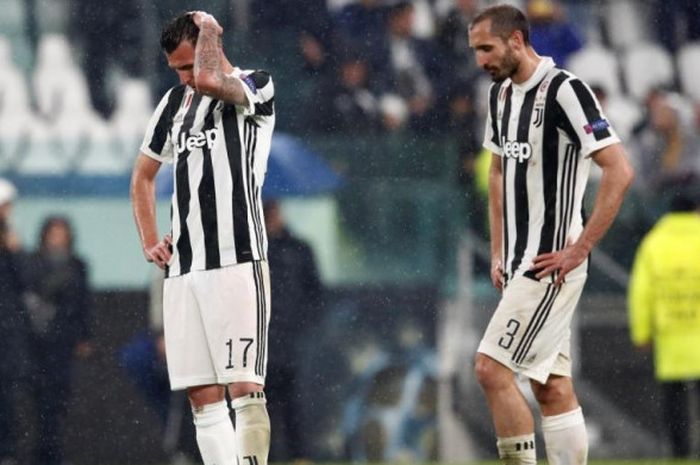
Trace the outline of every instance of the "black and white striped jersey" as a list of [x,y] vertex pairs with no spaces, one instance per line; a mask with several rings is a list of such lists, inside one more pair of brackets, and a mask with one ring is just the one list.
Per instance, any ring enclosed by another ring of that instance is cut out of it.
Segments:
[[[533,258],[540,254],[563,249],[568,241],[575,241],[582,231],[584,222],[583,199],[589,172],[592,153],[620,140],[603,114],[600,106],[589,87],[571,73],[557,68],[551,58],[543,58],[530,79],[519,85],[508,79],[492,85],[489,92],[489,109],[486,125],[484,147],[501,157],[503,180],[503,265],[507,280],[522,274],[534,279],[534,273],[530,269]],[[567,279],[585,276],[587,272],[587,261],[569,273]]]
[[212,269],[243,262],[265,260],[267,255],[267,239],[263,217],[261,196],[275,121],[274,104],[274,86],[270,75],[263,71],[244,71],[236,67],[232,75],[241,80],[249,103],[247,107],[230,104],[196,93],[190,86],[180,85],[169,90],[159,103],[150,121],[141,148],[144,154],[162,162],[172,162],[174,166],[171,216],[172,224],[173,256],[168,268],[168,276],[177,276],[193,270]]

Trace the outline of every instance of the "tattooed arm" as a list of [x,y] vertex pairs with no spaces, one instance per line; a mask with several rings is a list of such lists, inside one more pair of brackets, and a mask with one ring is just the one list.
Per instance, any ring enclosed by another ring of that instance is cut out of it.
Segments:
[[214,17],[202,11],[195,11],[193,15],[193,20],[200,30],[195,49],[195,60],[194,64],[195,86],[199,93],[230,103],[243,106],[249,106],[247,97],[240,79],[226,74],[227,68],[232,68],[223,52],[221,36],[223,30]]

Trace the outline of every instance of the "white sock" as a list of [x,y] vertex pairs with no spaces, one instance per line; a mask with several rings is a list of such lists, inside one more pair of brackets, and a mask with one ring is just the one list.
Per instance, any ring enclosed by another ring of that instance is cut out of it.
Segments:
[[263,392],[256,392],[234,399],[231,404],[236,414],[236,435],[238,442],[239,458],[239,465],[267,465],[270,443],[270,422],[266,407],[266,400]]
[[537,462],[536,458],[535,441],[534,433],[525,435],[502,438],[497,438],[497,445],[499,456],[504,465],[535,465]]
[[574,410],[554,416],[542,417],[542,427],[546,449],[547,458],[550,465],[583,465],[587,464],[588,447],[588,440],[584,417],[580,407]]
[[229,409],[225,400],[213,404],[209,404],[199,408],[193,409],[193,416],[196,429],[196,439],[203,461],[205,465],[236,465],[236,440],[233,425],[229,416]]

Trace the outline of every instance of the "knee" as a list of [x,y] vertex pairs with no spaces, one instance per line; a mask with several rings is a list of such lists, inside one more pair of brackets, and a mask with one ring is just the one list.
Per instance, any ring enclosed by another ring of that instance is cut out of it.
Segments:
[[547,381],[547,384],[532,383],[533,393],[537,401],[543,410],[546,411],[550,408],[557,410],[561,407],[566,409],[571,405],[575,404],[575,399],[571,382],[568,378],[555,378]]
[[236,382],[229,385],[229,394],[232,400],[233,399],[239,398],[255,392],[263,392],[263,385],[251,382]]
[[475,359],[475,367],[474,367],[476,378],[483,389],[488,391],[501,389],[507,385],[512,378],[512,374],[509,369],[508,369],[488,356],[478,353]]
[[187,392],[190,403],[193,408],[200,408],[206,405],[212,404],[223,401],[224,399],[225,392],[223,387],[218,385],[207,385],[188,388]]

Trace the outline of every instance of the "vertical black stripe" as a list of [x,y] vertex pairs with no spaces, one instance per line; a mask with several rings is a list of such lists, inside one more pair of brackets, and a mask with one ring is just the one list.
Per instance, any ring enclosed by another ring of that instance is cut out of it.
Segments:
[[251,218],[253,222],[253,226],[259,257],[263,258],[262,247],[262,223],[258,206],[256,191],[257,186],[254,168],[255,166],[255,153],[257,145],[257,132],[258,128],[257,124],[253,121],[246,119],[244,126],[244,131],[246,142],[246,154],[248,170],[248,187],[247,191],[248,199],[251,211]]
[[222,120],[233,187],[232,196],[233,223],[236,254],[236,259],[239,263],[252,260],[252,256],[248,223],[248,217],[247,204],[245,196],[242,168],[241,146],[235,105],[225,105],[222,116]]
[[256,287],[257,305],[257,337],[256,352],[255,373],[260,376],[265,376],[265,367],[267,339],[267,308],[266,291],[264,275],[260,261],[253,261],[252,266],[254,281]]
[[192,260],[192,251],[189,230],[187,224],[187,218],[189,214],[189,204],[191,196],[189,184],[189,177],[188,158],[191,153],[187,150],[186,143],[179,145],[181,141],[186,141],[193,126],[197,108],[201,101],[201,95],[195,94],[181,126],[175,146],[176,151],[182,149],[182,152],[177,155],[176,176],[176,186],[180,233],[176,246],[178,251],[180,268],[180,274],[184,274],[190,271]]
[[[202,178],[198,189],[198,193],[205,248],[205,265],[206,269],[213,269],[221,266],[219,249],[218,224],[216,198],[216,191],[211,150],[206,143],[202,148],[203,163],[202,170]],[[208,130],[212,130],[215,126],[214,117],[214,110],[219,101],[213,98],[208,108],[204,124],[201,132],[206,135]]]
[[[504,252],[503,253],[503,269],[506,270],[506,281],[509,277],[507,273],[509,259],[508,255],[509,247],[508,200],[507,180],[509,160],[502,152],[502,202],[503,218],[502,223]],[[511,108],[512,84],[506,91],[506,96],[503,113],[501,121],[501,139],[498,144],[503,152],[503,147],[502,143],[508,136],[508,131]]]
[[[589,124],[602,120],[602,116],[596,104],[595,98],[585,85],[578,79],[572,79],[570,82],[572,88],[582,108],[586,118]],[[596,140],[601,140],[611,136],[607,127],[596,131],[592,129],[592,132]]]
[[[521,364],[525,359],[539,333],[544,326],[559,293],[561,289],[561,286],[555,286],[553,295],[539,318],[535,328],[528,337],[528,340],[519,358],[516,362],[517,364]],[[551,283],[548,287],[552,287]]]
[[263,248],[263,223],[259,206],[261,204],[259,195],[260,193],[259,185],[257,181],[254,168],[255,166],[255,155],[257,152],[257,146],[258,130],[259,128],[256,124],[253,129],[253,142],[251,152],[251,179],[253,188],[252,191],[253,202],[251,206],[253,211],[254,223],[257,241],[259,257],[262,259],[264,257]]
[[568,78],[565,73],[561,72],[552,78],[547,91],[544,109],[544,116],[542,156],[542,169],[544,204],[544,218],[538,250],[538,255],[552,251],[554,247],[554,238],[556,227],[557,183],[559,159],[559,145],[560,139],[557,126],[560,115],[556,103],[556,95],[561,85]]
[[518,359],[526,343],[526,339],[533,329],[540,314],[542,310],[546,305],[551,297],[552,292],[552,287],[551,285],[547,287],[544,296],[538,305],[533,315],[529,321],[525,331],[514,352],[511,358],[514,362]]
[[574,153],[573,146],[567,143],[562,170],[562,174],[560,179],[559,200],[559,224],[557,231],[555,246],[555,250],[560,250],[564,247],[565,243],[566,232],[568,228],[568,214],[569,206],[571,201],[570,196],[571,188],[570,184]]
[[502,82],[500,82],[493,85],[491,89],[490,100],[489,105],[490,109],[492,135],[491,142],[499,146],[500,146],[500,138],[498,128],[497,114],[498,100],[498,96],[501,88]]
[[256,375],[262,376],[262,359],[263,355],[262,346],[262,328],[263,324],[262,311],[262,304],[263,300],[262,291],[264,284],[259,273],[258,262],[254,261],[251,264],[256,292],[256,349],[255,372]]
[[[529,199],[527,177],[527,172],[529,164],[528,160],[523,159],[523,161],[518,160],[515,164],[514,189],[515,209],[516,239],[513,260],[511,267],[511,276],[515,274],[522,260],[523,255],[527,245],[529,234]],[[536,86],[527,92],[521,105],[518,123],[516,139],[518,142],[525,143],[531,148],[531,152],[530,157],[535,156],[532,152],[532,147],[529,143],[529,134],[533,113],[535,98],[540,86]]]
[[181,104],[186,87],[185,85],[179,85],[171,90],[166,106],[165,106],[155,127],[149,147],[155,154],[160,154],[167,139],[168,134],[172,126],[173,120]]
[[544,297],[530,321],[526,330],[512,358],[515,363],[519,365],[524,361],[534,341],[544,325],[546,321],[557,296],[562,286],[555,286],[549,283]]

